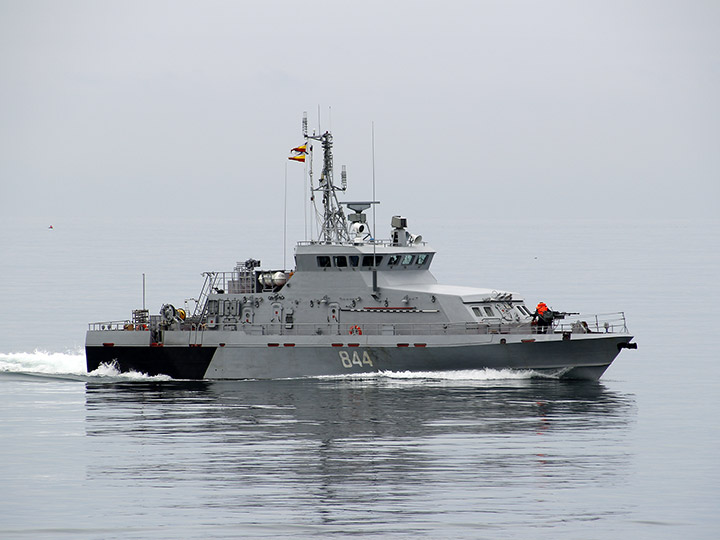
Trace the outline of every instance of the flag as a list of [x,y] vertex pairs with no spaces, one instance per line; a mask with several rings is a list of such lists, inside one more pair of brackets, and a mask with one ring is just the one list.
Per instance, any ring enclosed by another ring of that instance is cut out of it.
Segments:
[[304,144],[299,146],[292,149],[291,151],[295,153],[295,154],[289,157],[289,160],[301,162],[305,162],[305,156],[307,153],[307,146],[308,145]]

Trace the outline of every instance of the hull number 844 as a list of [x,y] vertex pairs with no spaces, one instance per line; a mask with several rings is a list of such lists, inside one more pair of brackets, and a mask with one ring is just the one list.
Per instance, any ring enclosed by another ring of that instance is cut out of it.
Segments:
[[346,368],[352,368],[353,365],[362,367],[363,365],[373,367],[373,362],[368,352],[367,351],[363,351],[361,356],[358,351],[353,351],[352,355],[347,351],[339,351],[339,355],[342,365]]

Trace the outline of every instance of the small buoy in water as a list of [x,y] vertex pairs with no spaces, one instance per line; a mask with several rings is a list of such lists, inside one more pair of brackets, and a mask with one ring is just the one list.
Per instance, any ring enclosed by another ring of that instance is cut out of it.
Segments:
[[47,228],[49,229],[53,229],[55,228],[51,225]]

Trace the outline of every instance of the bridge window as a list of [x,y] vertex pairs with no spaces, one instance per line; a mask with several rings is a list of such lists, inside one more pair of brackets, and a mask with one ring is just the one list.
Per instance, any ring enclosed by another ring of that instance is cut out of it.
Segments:
[[415,256],[411,254],[407,254],[403,256],[401,265],[410,265],[413,261],[414,257]]
[[423,265],[426,261],[428,257],[428,254],[419,254],[417,258],[416,264],[419,266]]
[[317,256],[317,263],[319,267],[323,268],[327,268],[331,267],[331,260],[329,256]]
[[484,306],[484,309],[486,313],[486,315],[491,317],[494,316],[494,313],[491,307],[489,306]]
[[348,265],[346,256],[334,256],[333,259],[334,259],[334,263],[336,267],[347,267]]
[[400,255],[391,255],[388,261],[388,265],[391,266],[397,265],[399,263],[400,259]]
[[349,258],[350,266],[355,267],[357,267],[359,264],[359,260],[360,260],[359,256],[355,255],[350,255]]
[[[373,256],[371,255],[365,255],[367,256],[363,256],[362,262],[362,266],[373,266]],[[382,261],[383,257],[384,256],[376,256],[378,255],[374,256],[375,260],[375,266],[379,266]]]

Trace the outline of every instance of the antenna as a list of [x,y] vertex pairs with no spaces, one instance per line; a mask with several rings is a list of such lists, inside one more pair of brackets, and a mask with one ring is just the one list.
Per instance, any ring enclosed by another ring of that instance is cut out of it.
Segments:
[[347,189],[347,175],[346,166],[342,164],[341,177],[341,187],[342,191],[346,191]]
[[302,128],[303,136],[307,137],[308,130],[308,126],[307,113],[305,110],[303,113],[302,124]]
[[[376,214],[375,205],[373,205],[373,281],[373,294],[377,294],[378,289],[377,284],[377,264],[376,247],[377,243],[376,230]],[[375,147],[374,124],[374,120],[371,124],[372,159],[372,200],[376,202],[375,160]]]
[[[374,124],[374,120],[371,125],[371,132],[372,154],[372,200],[376,202],[376,186],[375,163],[375,145]],[[376,214],[375,205],[373,205],[373,236],[374,242],[376,238]]]

